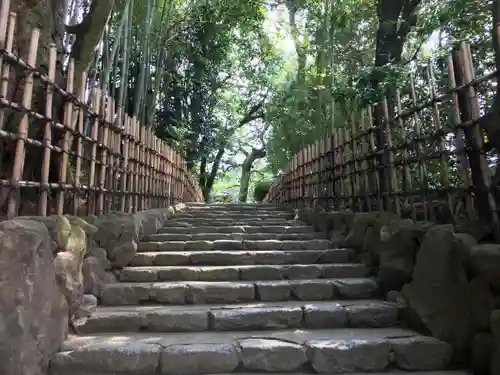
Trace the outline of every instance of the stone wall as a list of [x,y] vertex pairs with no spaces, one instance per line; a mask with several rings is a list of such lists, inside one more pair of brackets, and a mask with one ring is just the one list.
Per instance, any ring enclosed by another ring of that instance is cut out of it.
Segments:
[[454,348],[456,364],[469,366],[475,374],[500,374],[500,244],[479,244],[470,234],[456,233],[452,225],[438,225],[428,222],[414,222],[410,219],[401,219],[387,213],[317,212],[310,210],[297,210],[296,218],[305,221],[327,235],[336,246],[354,249],[356,259],[370,267],[372,275],[378,281],[381,297],[391,300],[398,299],[405,303],[405,322],[414,329],[450,343]]
[[128,264],[135,255],[138,242],[142,236],[153,234],[178,210],[183,210],[184,204],[164,209],[152,209],[133,214],[114,212],[105,215],[79,218],[71,216],[21,217],[0,223],[0,375],[39,375],[44,373],[50,356],[59,349],[70,330],[78,331],[78,326],[84,322],[95,309],[104,284],[116,282],[114,271]]

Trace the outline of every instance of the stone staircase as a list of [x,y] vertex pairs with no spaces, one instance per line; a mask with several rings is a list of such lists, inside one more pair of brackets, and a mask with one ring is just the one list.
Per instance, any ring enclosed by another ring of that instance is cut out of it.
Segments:
[[103,292],[98,310],[81,329],[80,335],[70,337],[51,362],[51,374],[70,375],[107,375],[116,374],[139,375],[191,375],[253,372],[268,373],[330,373],[413,371],[429,374],[449,368],[451,349],[449,345],[398,326],[401,305],[375,299],[377,284],[367,276],[367,269],[361,264],[351,263],[352,253],[349,249],[333,249],[331,243],[310,227],[292,219],[293,213],[277,206],[265,205],[214,205],[190,204],[187,210],[176,214],[159,233],[143,239],[133,262],[120,271],[118,284],[109,284]]

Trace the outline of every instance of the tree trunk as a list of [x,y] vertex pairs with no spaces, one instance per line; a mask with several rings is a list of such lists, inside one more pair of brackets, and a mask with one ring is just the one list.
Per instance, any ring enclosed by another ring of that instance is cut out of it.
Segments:
[[[422,0],[379,0],[377,10],[379,25],[376,36],[375,67],[382,67],[388,64],[397,64],[401,63],[403,47],[412,28],[416,23],[416,16],[415,12],[421,1]],[[377,149],[385,150],[387,136],[381,124],[385,121],[381,105],[376,105],[373,112],[374,124],[378,129],[375,133],[375,140]],[[379,195],[390,191],[390,187],[387,183],[389,170],[387,167],[389,162],[387,152],[378,157],[379,173]],[[388,93],[383,92],[383,96],[387,97],[389,113],[389,117],[392,118],[394,114],[393,110],[394,94],[390,89]],[[379,85],[383,80],[383,75],[378,72],[372,76],[371,86],[375,91],[379,91]],[[384,204],[384,209],[389,209],[387,200]],[[375,185],[370,188],[375,193]],[[370,183],[374,185],[374,180]]]
[[242,165],[242,172],[241,176],[240,181],[239,202],[246,203],[248,195],[249,184],[250,180],[251,172],[253,167],[253,163],[257,160],[266,157],[266,151],[262,149],[252,149],[252,151],[246,155],[245,160]]

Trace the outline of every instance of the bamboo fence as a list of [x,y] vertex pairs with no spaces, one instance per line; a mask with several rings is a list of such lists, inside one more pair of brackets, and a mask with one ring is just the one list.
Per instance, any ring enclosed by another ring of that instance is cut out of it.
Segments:
[[[28,56],[16,56],[15,45],[16,14],[9,12],[8,1],[4,1],[0,10],[0,199],[1,215],[9,219],[21,215],[46,215],[51,214],[98,215],[110,211],[134,212],[145,209],[167,207],[178,202],[203,201],[202,194],[196,178],[187,170],[186,161],[164,141],[156,137],[153,129],[140,124],[137,119],[126,114],[122,108],[117,108],[114,98],[96,87],[89,89],[85,73],[79,85],[74,78],[75,68],[73,60],[69,62],[64,79],[64,85],[55,83],[58,67],[56,46],[39,46],[40,30],[34,29],[31,34]],[[37,59],[43,51],[48,51],[46,58],[47,66],[42,70],[37,64]]]
[[[325,210],[384,211],[390,210],[399,215],[419,220],[438,220],[443,207],[452,219],[461,213],[470,219],[494,225],[498,237],[498,216],[495,197],[496,189],[492,185],[493,165],[497,163],[479,123],[485,119],[486,108],[494,93],[498,71],[475,78],[470,44],[462,41],[444,63],[441,80],[446,87],[440,87],[431,66],[422,69],[425,77],[408,77],[408,87],[398,89],[375,106],[366,108],[357,122],[333,129],[330,134],[305,147],[292,157],[277,180],[272,185],[265,202],[291,205],[295,207],[321,207]],[[415,87],[417,79],[421,88],[419,96]]]

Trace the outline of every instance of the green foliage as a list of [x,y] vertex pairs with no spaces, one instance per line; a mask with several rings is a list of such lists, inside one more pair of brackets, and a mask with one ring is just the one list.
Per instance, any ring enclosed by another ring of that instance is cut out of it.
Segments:
[[267,194],[271,186],[272,182],[273,181],[261,181],[255,185],[253,193],[254,200],[259,203],[263,201],[263,200]]
[[[129,48],[120,50],[109,79],[111,86],[117,93],[122,86],[119,78],[123,71],[127,71],[126,87],[132,87],[140,78],[140,71],[146,67],[146,80],[144,90],[127,94],[125,106],[130,115],[137,100],[141,101],[140,119],[155,127],[156,134],[185,155],[204,187],[215,194],[224,190],[237,191],[244,154],[254,147],[266,149],[267,158],[253,168],[250,181],[250,190],[273,178],[303,147],[332,132],[334,128],[358,126],[366,105],[378,103],[383,96],[401,87],[403,107],[413,104],[408,89],[410,75],[419,77],[415,82],[415,93],[419,102],[429,97],[429,84],[424,67],[431,62],[439,86],[445,88],[447,84],[447,56],[457,41],[466,38],[481,48],[473,49],[477,77],[492,68],[493,56],[490,48],[491,30],[491,1],[447,0],[422,0],[409,19],[409,34],[404,37],[402,54],[379,67],[374,64],[382,42],[393,46],[399,39],[380,40],[380,21],[378,11],[389,0],[302,0],[281,2],[258,0],[240,2],[227,0],[158,0],[148,17],[148,1],[131,0],[134,6],[120,43],[128,32]],[[119,26],[126,2],[120,1],[107,36],[109,46],[119,39]],[[408,124],[406,128],[394,130],[393,142],[402,142],[408,134],[414,136],[414,125]],[[432,131],[432,113],[423,113],[420,119],[423,133]],[[429,163],[429,180],[439,183],[438,166]],[[441,127],[451,126],[451,113],[441,111]],[[275,33],[265,27],[271,17],[275,20]],[[491,100],[491,93],[481,96],[485,107]],[[278,47],[290,45],[291,51]],[[435,144],[428,143],[427,147],[436,148]],[[429,39],[434,50],[429,51]],[[398,19],[398,27],[402,27],[402,21]],[[428,58],[436,53],[437,59]]]

